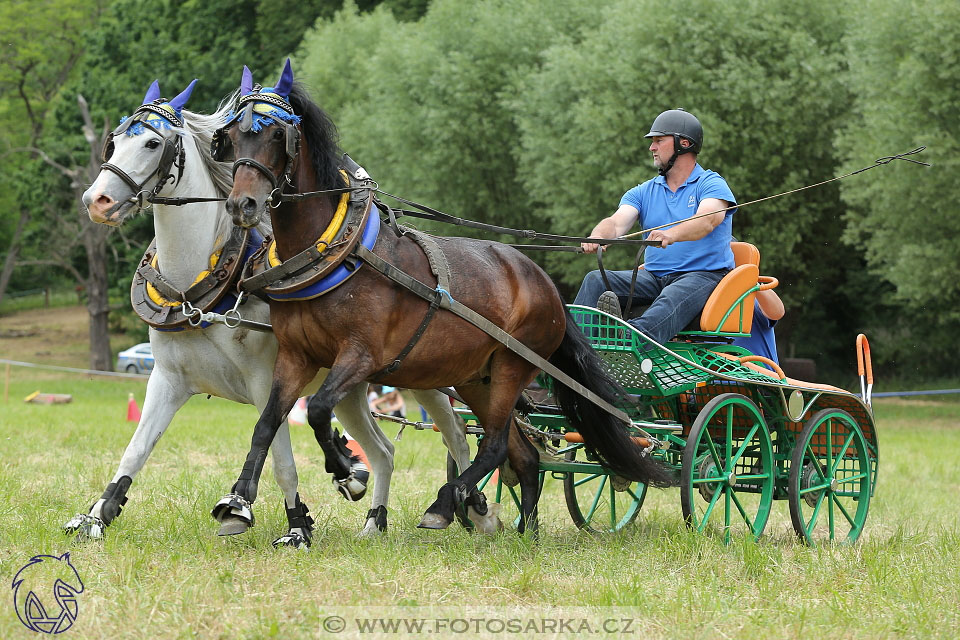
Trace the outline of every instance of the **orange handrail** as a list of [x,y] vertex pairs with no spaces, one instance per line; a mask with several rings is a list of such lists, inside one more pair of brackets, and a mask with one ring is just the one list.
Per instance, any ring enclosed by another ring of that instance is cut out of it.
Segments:
[[868,384],[873,384],[872,361],[870,351],[869,343],[865,334],[860,333],[857,337],[856,341],[858,365],[858,375],[863,376],[866,374]]
[[786,379],[785,373],[777,363],[771,359],[764,356],[756,355],[747,355],[739,357],[739,361],[742,363],[751,362],[759,362],[771,366],[780,378],[782,380]]

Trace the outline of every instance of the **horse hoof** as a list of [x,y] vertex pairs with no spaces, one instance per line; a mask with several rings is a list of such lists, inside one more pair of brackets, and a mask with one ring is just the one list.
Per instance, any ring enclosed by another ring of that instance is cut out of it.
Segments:
[[332,481],[337,491],[348,501],[353,502],[358,501],[363,498],[366,492],[369,479],[369,472],[365,464],[361,462],[355,462],[351,467],[350,475],[343,479],[333,478]]
[[474,524],[477,531],[487,535],[494,535],[503,530],[504,528],[502,521],[498,518],[501,507],[500,503],[487,503],[487,514],[481,515],[471,506],[467,506],[467,513],[469,518]]
[[220,521],[221,525],[218,531],[218,536],[228,536],[241,534],[247,531],[251,525],[246,521],[240,518],[227,516]]
[[255,520],[251,503],[238,494],[228,494],[217,503],[211,512],[212,517],[222,524],[217,535],[222,536],[235,535],[243,533],[255,524]]
[[100,518],[86,514],[78,514],[63,525],[64,533],[68,535],[75,535],[76,540],[82,542],[88,540],[98,540],[103,538],[106,525]]
[[368,519],[363,529],[359,532],[358,537],[365,539],[372,539],[380,537],[383,533],[383,532],[377,525],[374,519]]
[[291,529],[288,533],[274,540],[272,544],[274,548],[280,548],[284,547],[293,548],[303,551],[308,551],[311,545],[310,537],[297,530]]
[[429,513],[425,513],[417,527],[426,529],[441,530],[446,528],[451,524],[451,520],[440,515],[427,512]]

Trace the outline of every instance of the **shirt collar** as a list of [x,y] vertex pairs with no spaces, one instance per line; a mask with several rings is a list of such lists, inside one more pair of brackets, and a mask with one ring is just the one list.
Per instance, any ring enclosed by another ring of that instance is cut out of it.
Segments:
[[[697,162],[694,168],[686,180],[678,189],[695,182],[706,172]],[[665,177],[659,174],[654,180],[655,183],[661,185],[665,188],[667,187]]]

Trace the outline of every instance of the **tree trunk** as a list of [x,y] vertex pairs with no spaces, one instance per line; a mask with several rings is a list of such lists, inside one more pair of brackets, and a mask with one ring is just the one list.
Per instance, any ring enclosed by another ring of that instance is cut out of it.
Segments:
[[16,265],[16,259],[18,255],[20,246],[19,245],[23,230],[30,218],[30,213],[28,209],[22,209],[19,221],[9,247],[8,253],[4,260],[2,271],[0,274],[0,302],[2,302],[6,292],[13,270]]
[[88,276],[86,284],[87,294],[87,307],[90,318],[89,327],[90,351],[90,368],[94,370],[113,371],[113,357],[110,343],[108,317],[109,311],[106,239],[110,227],[93,223],[84,219],[81,224],[84,228],[84,241],[88,266]]

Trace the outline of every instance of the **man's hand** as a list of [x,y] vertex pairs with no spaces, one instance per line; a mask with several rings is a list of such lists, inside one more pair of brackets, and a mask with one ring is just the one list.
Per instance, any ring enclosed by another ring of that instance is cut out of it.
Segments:
[[[597,252],[600,245],[596,243],[589,243],[583,242],[585,243],[581,243],[581,247],[585,253],[591,254]],[[598,237],[593,235],[589,237]]]
[[659,241],[660,243],[659,248],[665,248],[677,241],[673,229],[659,229],[650,232],[647,237],[647,240]]

